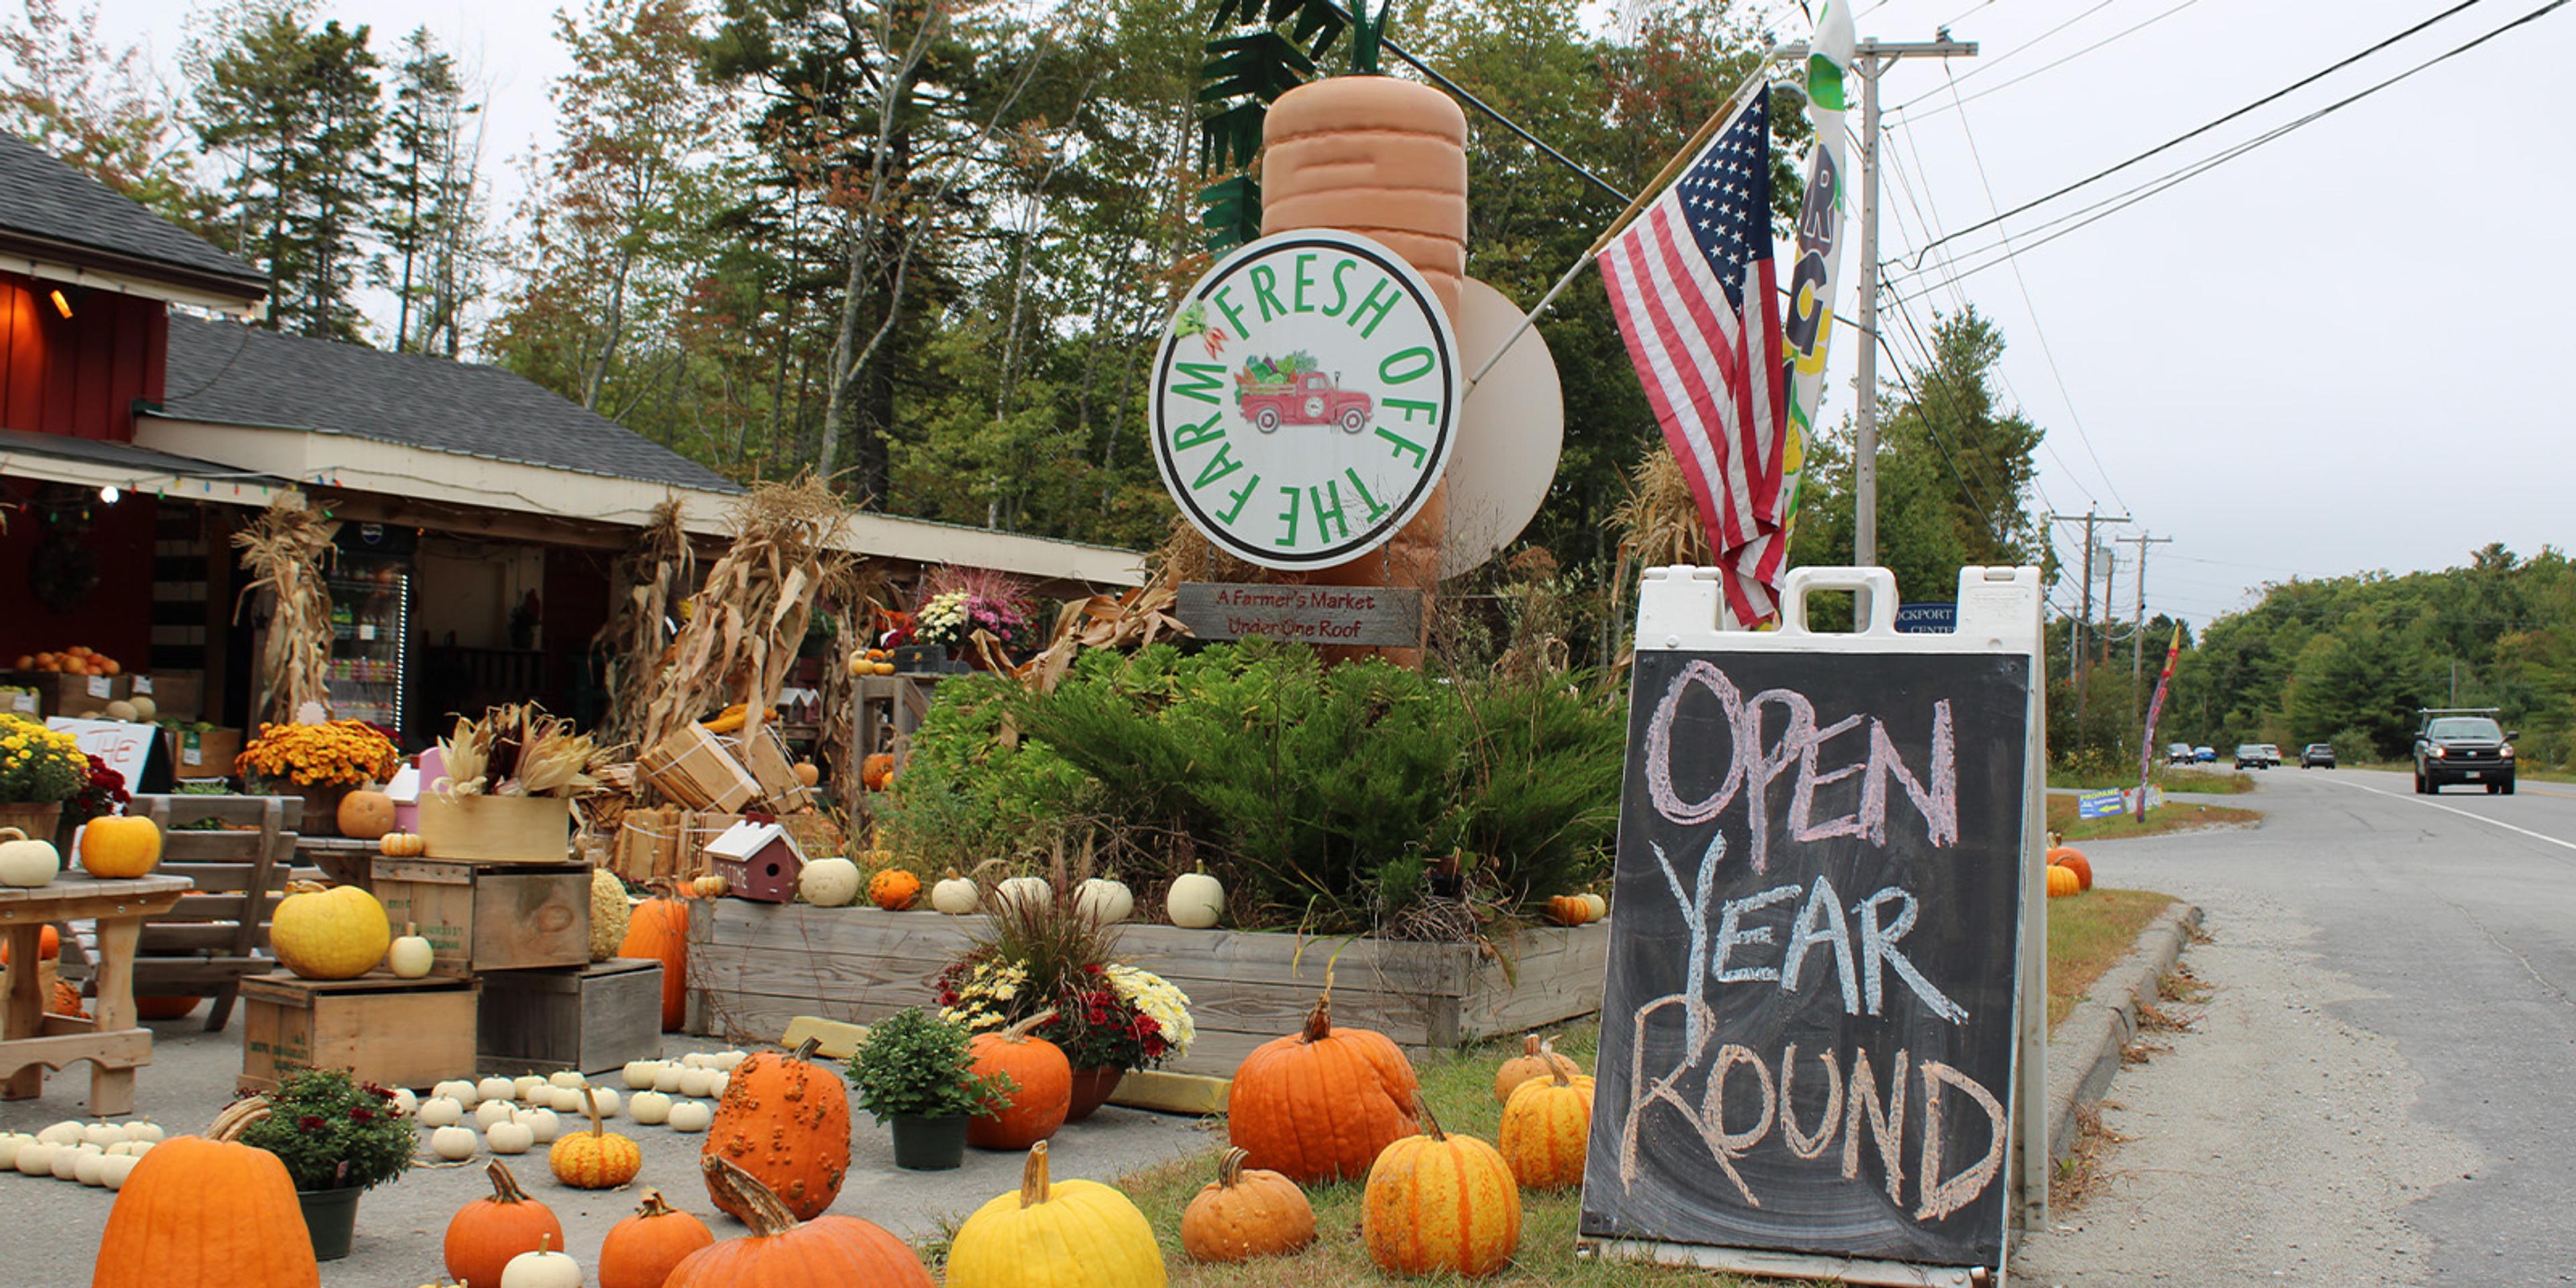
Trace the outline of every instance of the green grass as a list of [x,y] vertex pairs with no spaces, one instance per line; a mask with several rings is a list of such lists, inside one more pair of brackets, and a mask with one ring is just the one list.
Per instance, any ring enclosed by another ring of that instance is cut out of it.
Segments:
[[2079,818],[2076,797],[2061,794],[2047,798],[2047,828],[2069,842],[2144,837],[2217,826],[2249,825],[2259,823],[2261,812],[2235,807],[2173,801],[2150,810],[2145,824],[2128,814],[2092,819]]
[[2098,887],[2075,896],[2055,899],[2048,902],[2048,1020],[2052,1030],[2095,983],[2101,974],[2128,954],[2143,928],[2174,901],[2171,896],[2148,891]]
[[[2167,791],[2206,794],[2240,794],[2253,791],[2256,783],[2251,775],[2242,771],[2164,767],[2159,767],[2153,780]],[[2137,784],[2126,780],[2117,782],[2097,781],[2098,775],[2082,775],[2051,771],[2048,783],[2049,788],[2090,791],[2111,788],[2133,788]]]

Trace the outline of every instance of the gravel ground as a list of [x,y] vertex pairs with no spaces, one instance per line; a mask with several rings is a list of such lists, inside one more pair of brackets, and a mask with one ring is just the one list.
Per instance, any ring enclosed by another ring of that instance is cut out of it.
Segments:
[[2149,1043],[2170,1046],[2122,1072],[2103,1107],[2103,1126],[2121,1139],[2104,1157],[2102,1187],[2029,1245],[2010,1268],[2015,1279],[2092,1287],[2175,1284],[2413,1284],[2427,1281],[2431,1239],[2403,1220],[2403,1209],[2437,1185],[2458,1181],[2481,1161],[2475,1149],[2411,1116],[2423,1079],[2410,1070],[2395,1041],[2334,1019],[2327,1008],[2364,997],[2348,980],[2316,965],[2311,928],[2280,905],[2256,896],[2203,894],[2211,942],[2191,947],[2184,962],[2209,990],[2205,1003],[2169,1005],[2190,1030],[2146,1035]]
[[[444,1280],[440,1247],[447,1221],[461,1205],[490,1192],[483,1170],[489,1154],[463,1165],[420,1165],[400,1181],[362,1198],[352,1257],[322,1266],[324,1288],[406,1288]],[[970,1149],[963,1169],[940,1173],[903,1172],[892,1167],[890,1135],[854,1107],[853,1164],[833,1213],[867,1218],[911,1240],[934,1236],[988,1199],[1018,1185],[1021,1158]],[[0,1288],[63,1288],[88,1282],[113,1195],[103,1189],[0,1173]],[[638,1125],[622,1115],[608,1126],[639,1141],[645,1165],[635,1186],[590,1193],[558,1185],[548,1173],[541,1147],[509,1162],[523,1185],[556,1213],[587,1275],[608,1227],[634,1210],[643,1186],[661,1187],[674,1205],[705,1218],[720,1238],[742,1235],[744,1227],[712,1209],[695,1166],[703,1137]],[[155,1064],[137,1074],[137,1117],[160,1122],[173,1134],[201,1130],[229,1098],[239,1068],[242,1024],[238,1010],[227,1033],[204,1034],[200,1017],[156,1025]],[[1209,1141],[1198,1120],[1111,1107],[1058,1135],[1049,1151],[1055,1176],[1105,1179],[1198,1149]],[[0,1130],[33,1131],[53,1122],[84,1116],[88,1065],[51,1077],[42,1099],[0,1103]],[[666,1040],[666,1055],[719,1048],[705,1041],[674,1036]],[[593,1082],[620,1089],[623,1081],[612,1071]]]

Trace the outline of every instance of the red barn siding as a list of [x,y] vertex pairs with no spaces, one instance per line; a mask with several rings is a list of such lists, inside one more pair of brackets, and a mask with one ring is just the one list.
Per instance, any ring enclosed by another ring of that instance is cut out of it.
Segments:
[[63,319],[47,297],[50,287],[26,276],[0,273],[0,427],[110,441],[131,441],[135,400],[158,401],[163,394],[167,336],[167,307],[159,301],[95,290],[75,300],[75,316]]
[[[151,632],[151,591],[158,506],[152,497],[129,495],[115,505],[98,504],[91,493],[92,524],[84,543],[95,553],[98,582],[73,613],[59,613],[37,601],[30,586],[35,551],[45,529],[44,516],[31,508],[7,513],[7,530],[0,533],[0,668],[22,655],[86,645],[138,670],[149,664]],[[0,482],[0,497],[16,499],[36,496],[45,485],[33,480],[9,476]]]

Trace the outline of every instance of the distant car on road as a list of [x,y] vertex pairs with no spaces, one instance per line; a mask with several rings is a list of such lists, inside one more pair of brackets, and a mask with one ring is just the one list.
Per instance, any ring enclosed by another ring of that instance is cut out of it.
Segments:
[[2194,748],[2188,743],[2175,742],[2168,746],[2168,764],[2179,765],[2192,763],[2195,757]]
[[2235,750],[2234,767],[2240,770],[2249,768],[2266,769],[2277,763],[2276,757],[2267,749],[2266,744],[2239,744]]
[[2277,745],[2267,743],[2260,745],[2271,767],[2279,767],[2284,761],[2284,756]]
[[2198,745],[2193,748],[2193,759],[2195,763],[2214,763],[2217,757],[2214,747],[2207,745]]
[[2303,769],[2317,767],[2336,768],[2336,757],[2333,747],[2327,743],[2311,743],[2304,747],[2300,756],[2300,762]]
[[2503,729],[2496,718],[2497,708],[2478,709],[2422,709],[2424,723],[2413,742],[2414,788],[2418,794],[2437,794],[2443,785],[2458,783],[2484,786],[2489,794],[2515,794],[2515,752],[2511,742],[2518,734]]

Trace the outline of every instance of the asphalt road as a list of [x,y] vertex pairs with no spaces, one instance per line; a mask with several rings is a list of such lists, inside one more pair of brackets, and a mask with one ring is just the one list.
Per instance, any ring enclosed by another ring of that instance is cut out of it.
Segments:
[[2225,799],[2265,811],[2262,827],[2090,846],[2104,883],[2163,890],[2204,904],[2213,941],[2186,958],[2214,987],[2194,1032],[2167,1037],[2171,1050],[2122,1076],[2105,1122],[2132,1140],[2112,1151],[2105,1190],[2032,1245],[2023,1268],[2040,1281],[2071,1284],[2353,1282],[2503,1285],[2576,1284],[2576,859],[2576,786],[2527,781],[2512,798],[2459,789],[2419,798],[2402,774],[2288,769],[2262,772],[2256,794]]

